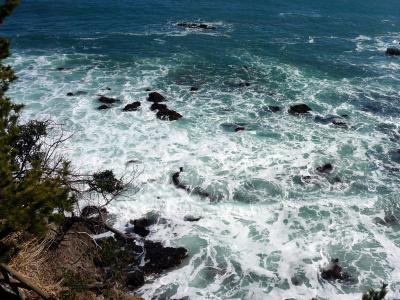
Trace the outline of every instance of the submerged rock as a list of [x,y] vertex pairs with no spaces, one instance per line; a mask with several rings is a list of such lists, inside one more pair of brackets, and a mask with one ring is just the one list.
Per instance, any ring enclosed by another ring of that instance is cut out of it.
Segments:
[[221,126],[225,131],[234,132],[242,131],[246,129],[243,123],[225,123],[221,124]]
[[196,86],[192,86],[190,89],[190,91],[198,91],[199,89],[200,88]]
[[65,95],[70,96],[74,96],[74,93],[70,92],[69,92]]
[[164,96],[157,92],[152,92],[150,93],[149,94],[147,100],[150,102],[155,102],[155,103],[159,102],[163,102],[167,99]]
[[199,221],[202,217],[196,217],[191,215],[187,215],[184,217],[184,221],[191,222],[195,222]]
[[181,23],[177,23],[176,26],[184,28],[195,29],[202,29],[215,30],[216,28],[207,24],[203,23],[189,23],[183,22]]
[[322,166],[317,167],[316,170],[321,173],[330,173],[333,169],[333,165],[331,163],[327,163]]
[[101,95],[100,95],[98,99],[98,101],[99,101],[106,104],[112,104],[118,102],[120,102],[120,100],[115,98],[108,97]]
[[332,259],[330,263],[321,269],[321,277],[326,280],[346,280],[351,278],[350,274],[343,272],[342,268],[339,264],[339,259],[335,258],[337,259]]
[[160,110],[167,109],[167,105],[158,103],[154,103],[150,106],[150,110],[152,111],[156,110]]
[[162,120],[167,120],[172,121],[177,120],[183,117],[182,115],[175,111],[167,108],[165,109],[159,109],[157,113],[156,114],[157,118],[161,119]]
[[396,56],[400,56],[400,49],[398,48],[390,47],[386,49],[386,54],[389,55]]
[[98,110],[103,110],[111,108],[112,107],[104,104],[97,107]]
[[145,255],[145,261],[148,262],[144,265],[143,269],[146,274],[153,273],[158,274],[165,270],[178,266],[187,255],[187,250],[182,247],[176,248],[168,247],[164,247],[160,242],[145,241],[144,245]]
[[130,104],[127,104],[123,109],[122,111],[126,112],[129,111],[137,111],[141,105],[142,104],[138,101],[134,102]]
[[282,109],[278,106],[269,105],[271,106],[266,106],[265,109],[267,111],[275,113],[280,111]]
[[290,107],[288,111],[291,114],[304,114],[308,113],[313,110],[307,105],[305,104],[299,104],[291,106]]

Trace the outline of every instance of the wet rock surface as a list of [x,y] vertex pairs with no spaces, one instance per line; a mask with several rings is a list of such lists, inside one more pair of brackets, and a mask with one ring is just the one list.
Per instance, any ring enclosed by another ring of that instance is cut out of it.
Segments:
[[120,100],[115,98],[108,97],[103,95],[100,95],[98,99],[99,102],[106,104],[112,104],[116,103],[121,101]]
[[162,110],[167,109],[167,105],[166,104],[154,103],[150,106],[150,110],[153,111],[158,110]]
[[400,56],[400,48],[390,47],[386,49],[386,53],[387,55],[396,56]]
[[330,263],[322,268],[321,271],[321,277],[326,280],[350,280],[352,276],[348,273],[343,271],[342,267],[339,264],[339,259],[335,258],[336,259],[332,259]]
[[201,29],[213,30],[217,29],[213,26],[203,23],[192,23],[180,22],[182,23],[178,23],[175,25],[182,28],[195,29]]
[[166,101],[166,98],[164,96],[157,92],[150,92],[148,96],[147,101],[152,102],[159,103],[157,102],[162,102]]
[[313,110],[307,105],[305,104],[297,104],[289,107],[289,111],[288,109],[289,114],[295,115],[302,114],[306,114]]
[[157,113],[156,114],[157,118],[164,120],[174,121],[179,119],[183,117],[182,115],[175,111],[167,108],[165,109],[159,109]]
[[122,111],[126,112],[131,111],[136,111],[140,108],[141,104],[139,101],[137,101],[126,105],[123,109]]
[[330,173],[333,169],[333,165],[331,163],[327,163],[323,165],[316,168],[316,170],[320,173]]

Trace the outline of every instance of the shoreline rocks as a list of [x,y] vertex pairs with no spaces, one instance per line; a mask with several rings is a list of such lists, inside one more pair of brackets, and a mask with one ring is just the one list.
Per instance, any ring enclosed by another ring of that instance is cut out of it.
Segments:
[[105,104],[113,104],[117,102],[120,102],[121,100],[115,98],[107,97],[103,95],[99,95],[98,101]]

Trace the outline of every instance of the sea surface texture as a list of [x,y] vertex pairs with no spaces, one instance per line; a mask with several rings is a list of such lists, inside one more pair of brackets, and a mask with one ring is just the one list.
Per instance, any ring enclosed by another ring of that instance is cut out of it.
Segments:
[[[19,80],[12,85],[9,95],[14,101],[26,104],[23,119],[52,119],[74,136],[66,142],[63,152],[73,161],[74,168],[83,172],[111,169],[120,175],[136,170],[135,188],[111,204],[110,211],[115,214],[116,226],[123,229],[127,221],[153,212],[165,219],[152,227],[149,238],[170,245],[187,247],[189,256],[182,266],[147,281],[137,292],[147,299],[287,299],[358,299],[370,287],[378,288],[383,281],[389,283],[390,299],[400,297],[400,224],[380,224],[373,219],[400,215],[400,57],[385,56],[386,47],[400,47],[400,0],[334,0],[255,0],[249,1],[193,0],[85,0],[26,0],[0,30],[12,39],[13,56],[7,61],[15,67]],[[168,107],[184,115],[179,121],[162,121],[150,109],[146,88],[166,96]],[[329,282],[322,279],[318,270],[332,258],[338,258],[344,270],[352,274],[353,282]],[[170,176],[181,167],[185,170],[180,177],[182,182],[212,195],[205,198],[175,187]],[[303,116],[288,114],[289,106],[303,102],[312,108],[312,113]],[[117,98],[122,101],[105,110],[97,110],[99,94]],[[216,29],[181,28],[175,25],[182,22],[204,23]],[[124,105],[135,101],[141,101],[140,111],[122,112]],[[315,168],[331,162],[333,170],[321,173]],[[186,215],[203,217],[197,222],[183,221]],[[276,112],[268,106],[278,106],[281,111]]]

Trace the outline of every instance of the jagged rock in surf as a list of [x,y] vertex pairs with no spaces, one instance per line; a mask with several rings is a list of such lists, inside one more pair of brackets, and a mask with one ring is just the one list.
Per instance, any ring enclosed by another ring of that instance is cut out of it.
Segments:
[[165,109],[159,109],[157,113],[156,114],[157,118],[164,120],[174,121],[179,119],[183,117],[182,115],[175,111],[167,108]]
[[139,101],[137,101],[126,105],[123,109],[122,111],[126,112],[131,111],[136,111],[140,108],[141,104]]
[[184,28],[195,29],[203,29],[213,30],[217,29],[213,26],[203,23],[189,23],[183,22],[181,23],[177,23],[176,26]]
[[182,247],[175,248],[169,247],[164,247],[160,242],[145,241],[144,246],[145,259],[146,263],[143,268],[145,274],[150,274],[154,273],[157,274],[161,273],[165,270],[175,267],[181,264],[182,260],[187,257],[187,250]]
[[182,183],[181,182],[179,178],[181,173],[182,171],[183,173],[183,169],[184,168],[180,167],[180,170],[172,175],[172,182],[178,189],[182,189],[186,191],[191,194],[199,196],[203,198],[208,198],[213,201],[217,199],[212,195],[204,190],[200,187],[198,187],[192,188]]
[[194,92],[192,91],[198,91],[199,89],[200,88],[196,86],[192,86],[190,89],[190,91]]
[[167,105],[166,104],[154,103],[150,106],[150,110],[152,111],[157,110],[162,110],[167,109]]
[[118,102],[120,102],[120,100],[115,98],[107,97],[103,95],[100,95],[98,99],[101,103],[108,104],[112,104]]
[[332,259],[330,263],[322,268],[321,271],[321,277],[326,280],[347,280],[351,279],[351,275],[346,272],[343,271],[341,266],[339,264],[339,259],[335,258],[337,259]]
[[297,105],[290,106],[289,111],[288,109],[289,114],[294,114],[292,115],[301,114],[306,114],[313,110],[309,107],[309,106],[305,104],[295,104]]
[[157,102],[162,102],[166,101],[166,98],[164,96],[157,92],[150,92],[148,96],[147,101],[152,102],[159,103]]
[[331,163],[327,163],[323,165],[316,168],[317,171],[321,173],[330,173],[333,169],[333,165]]
[[385,53],[388,55],[395,56],[400,56],[400,49],[398,48],[392,47],[388,47],[390,48],[387,48]]

